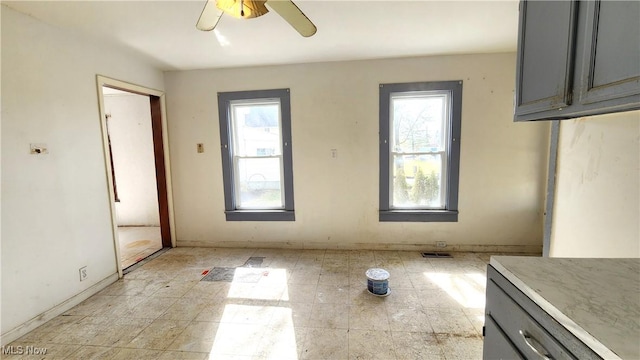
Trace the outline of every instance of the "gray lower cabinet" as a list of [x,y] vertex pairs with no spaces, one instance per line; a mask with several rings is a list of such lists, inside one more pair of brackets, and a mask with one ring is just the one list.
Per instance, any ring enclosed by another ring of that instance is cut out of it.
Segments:
[[507,360],[524,359],[524,358],[501,328],[496,323],[491,316],[485,316],[485,345],[483,349],[483,355],[484,359],[494,359]]
[[487,274],[486,302],[483,359],[602,359],[544,311],[493,268],[489,264]]
[[540,120],[554,120],[631,110],[640,109],[640,1],[561,0],[557,1],[521,0],[520,9],[517,62],[515,121]]

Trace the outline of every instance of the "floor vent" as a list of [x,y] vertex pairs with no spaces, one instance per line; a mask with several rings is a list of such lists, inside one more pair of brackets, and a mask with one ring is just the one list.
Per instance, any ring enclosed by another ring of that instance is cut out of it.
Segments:
[[437,252],[425,252],[421,253],[422,257],[427,258],[450,258],[454,257],[449,253]]

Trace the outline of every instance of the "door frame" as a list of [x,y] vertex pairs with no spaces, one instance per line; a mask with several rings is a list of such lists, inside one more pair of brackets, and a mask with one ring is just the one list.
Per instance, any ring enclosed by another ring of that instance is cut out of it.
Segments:
[[[103,86],[142,95],[149,96],[154,140],[154,152],[156,160],[156,179],[164,175],[164,186],[157,180],[159,189],[165,188],[164,194],[158,193],[160,219],[163,247],[176,247],[175,223],[171,177],[166,111],[165,95],[163,91],[157,90],[100,75],[96,76],[104,158],[109,198],[110,210],[117,269],[119,278],[124,277],[120,255],[117,220],[116,215],[113,172],[109,156],[109,146],[104,99]],[[164,173],[160,172],[158,166],[164,164]],[[157,123],[161,123],[161,132],[157,131]],[[158,155],[162,154],[160,161]],[[161,137],[161,143],[157,141]]]

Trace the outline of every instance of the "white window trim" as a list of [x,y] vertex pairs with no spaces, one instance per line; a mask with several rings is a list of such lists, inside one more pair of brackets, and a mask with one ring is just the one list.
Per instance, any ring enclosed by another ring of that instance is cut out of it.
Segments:
[[[232,154],[232,158],[234,174],[238,174],[240,171],[239,163],[241,159],[261,159],[274,158],[279,160],[280,184],[281,194],[281,202],[282,206],[278,207],[242,207],[240,199],[240,192],[235,191],[234,197],[237,210],[281,210],[285,209],[284,157],[282,145],[279,153],[276,155],[254,156],[238,155],[239,151],[239,143],[234,141],[234,146]],[[230,116],[229,120],[233,123],[231,136],[231,140],[238,135],[238,124],[233,115],[234,106],[239,105],[270,105],[277,104],[279,109],[278,125],[279,124],[278,140],[281,145],[283,144],[282,127],[282,105],[279,98],[272,99],[265,99],[233,100],[229,102],[230,110]],[[238,176],[234,176],[234,189],[240,188],[240,181]]]

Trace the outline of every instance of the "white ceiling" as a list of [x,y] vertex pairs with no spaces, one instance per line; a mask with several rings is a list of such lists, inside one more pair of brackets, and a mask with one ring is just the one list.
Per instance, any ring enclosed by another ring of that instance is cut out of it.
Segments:
[[201,32],[194,27],[206,0],[184,1],[1,1],[8,6],[50,24],[125,47],[142,54],[163,70],[176,70],[316,62],[447,54],[508,52],[516,49],[518,0],[500,1],[401,1],[397,0],[375,1],[357,1],[299,0],[295,3],[318,27],[317,34],[309,38],[302,37],[273,11],[259,18],[244,20],[224,15],[213,32]]

